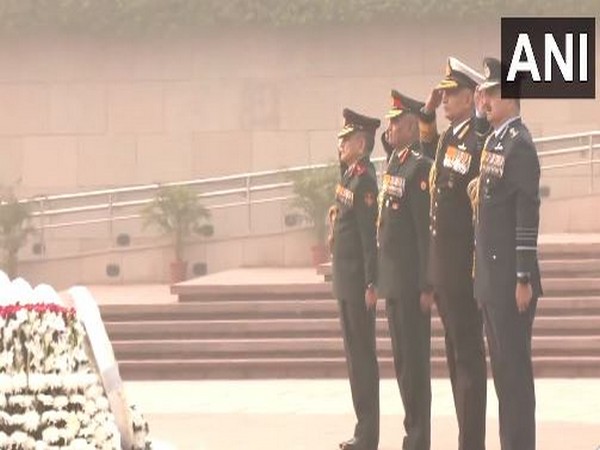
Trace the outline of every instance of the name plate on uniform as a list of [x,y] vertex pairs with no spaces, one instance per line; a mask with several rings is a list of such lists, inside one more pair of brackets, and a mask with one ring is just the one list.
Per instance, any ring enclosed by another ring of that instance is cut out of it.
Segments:
[[466,151],[461,150],[453,146],[449,146],[446,152],[444,157],[443,166],[463,175],[467,173],[471,164],[472,156]]
[[481,158],[481,171],[482,173],[491,175],[498,178],[502,178],[505,161],[505,157],[501,154],[488,152],[487,150],[483,150]]
[[342,204],[348,207],[352,207],[353,203],[353,192],[340,184],[338,184],[336,188],[336,199]]
[[383,180],[382,190],[387,194],[400,198],[403,196],[405,189],[406,179],[402,177],[394,176],[386,173]]

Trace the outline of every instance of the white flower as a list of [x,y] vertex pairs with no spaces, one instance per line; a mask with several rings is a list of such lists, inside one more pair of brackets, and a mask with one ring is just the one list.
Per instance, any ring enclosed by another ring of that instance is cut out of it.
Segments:
[[46,450],[48,449],[48,445],[43,441],[36,441],[35,444],[34,450]]
[[86,440],[81,438],[78,438],[73,440],[67,448],[70,450],[88,450],[95,449],[95,446],[91,444],[88,444]]
[[57,442],[60,438],[60,434],[58,429],[56,427],[52,426],[47,428],[42,431],[42,438],[45,442],[49,444],[53,444]]
[[63,409],[67,407],[69,402],[67,396],[63,395],[59,395],[54,398],[54,407],[57,409]]
[[29,380],[29,388],[32,392],[37,393],[47,388],[45,385],[46,381],[44,375],[40,373],[30,373]]
[[90,416],[84,412],[78,412],[77,411],[76,416],[78,420],[82,426],[85,425],[89,424],[90,420]]
[[10,397],[9,397],[8,401],[9,405],[16,406],[20,406],[24,408],[29,408],[32,406],[33,402],[33,397],[29,395],[14,395]]
[[108,399],[104,396],[103,395],[96,398],[96,404],[99,410],[108,410],[110,409],[110,405]]
[[62,421],[66,423],[71,413],[65,410],[56,410],[56,414],[55,419],[57,422],[60,421]]
[[87,400],[84,406],[84,409],[85,413],[91,416],[96,412],[97,408],[95,402],[92,400]]
[[105,411],[101,411],[96,413],[93,419],[96,424],[100,426],[105,426],[109,423],[114,422],[114,421],[111,414]]
[[43,412],[41,416],[41,423],[46,424],[55,424],[58,419],[58,415],[57,411],[53,410],[50,410]]
[[86,393],[86,397],[89,399],[95,400],[97,398],[104,395],[104,390],[103,388],[100,384],[97,383],[93,384],[87,389]]
[[24,418],[23,425],[25,430],[32,433],[38,430],[40,422],[40,417],[38,413],[34,410],[30,410],[24,413]]
[[15,315],[15,318],[17,322],[21,323],[27,320],[28,318],[28,314],[27,310],[22,308],[17,311]]
[[74,438],[77,434],[81,426],[76,413],[69,413],[69,415],[66,420],[66,424],[65,428],[69,431],[69,436],[70,436],[69,440]]
[[54,399],[51,395],[45,394],[38,394],[37,397],[38,400],[43,406],[48,407],[53,406],[54,400]]
[[54,370],[58,367],[56,363],[56,358],[52,355],[47,355],[46,359],[44,361],[43,366],[43,370],[47,372],[49,372]]
[[3,350],[5,351],[0,352],[0,367],[12,367],[13,363],[13,352],[8,350]]
[[78,431],[78,436],[86,438],[90,438],[94,434],[95,428],[91,426],[88,422],[81,422],[82,424],[86,423],[88,424],[84,427],[80,428],[79,433]]
[[25,373],[21,372],[13,375],[12,376],[12,391],[10,391],[15,393],[19,392],[22,392],[27,386],[27,376]]
[[[45,347],[49,347],[52,343],[52,334],[51,332],[47,332],[43,334],[43,338],[42,339],[45,346]],[[46,329],[47,327],[47,322],[43,322],[46,324]]]
[[63,385],[68,392],[73,393],[88,389],[88,387],[96,382],[96,378],[95,374],[82,373],[66,374],[63,379]]
[[50,314],[49,320],[49,324],[50,328],[56,331],[63,332],[66,330],[66,326],[63,318],[62,315],[54,314]]
[[4,373],[0,374],[0,392],[6,393],[8,394],[10,390],[11,392],[12,390],[12,375],[8,375],[8,374]]
[[115,447],[114,443],[110,441],[106,441],[102,447],[102,450],[115,450],[121,447]]
[[0,446],[3,447],[7,445],[9,439],[7,434],[2,431],[0,431]]
[[[0,410],[4,410],[6,408],[7,402],[6,395],[0,392]],[[1,392],[1,387],[0,390]]]
[[78,394],[73,394],[69,396],[69,401],[71,405],[77,405],[84,406],[86,401],[86,399],[84,395]]
[[108,440],[109,436],[104,426],[98,426],[95,431],[94,434],[94,441],[97,445],[105,443]]
[[36,440],[31,436],[27,436],[27,439],[25,443],[24,444],[24,450],[35,450]]
[[12,425],[12,419],[10,415],[5,411],[4,410],[0,410],[0,429],[6,429],[8,425]]
[[11,425],[14,426],[20,427],[23,426],[24,422],[24,416],[21,414],[13,414],[9,419]]
[[28,441],[29,436],[25,433],[21,431],[16,431],[11,434],[10,439],[11,443],[18,446],[18,448],[23,448],[25,443]]

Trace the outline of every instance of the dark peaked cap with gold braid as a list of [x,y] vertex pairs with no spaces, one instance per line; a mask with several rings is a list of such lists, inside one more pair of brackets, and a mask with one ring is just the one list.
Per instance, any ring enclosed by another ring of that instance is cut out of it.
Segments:
[[358,113],[348,108],[344,108],[343,112],[344,124],[343,128],[338,134],[338,138],[344,137],[356,131],[365,131],[369,133],[375,134],[375,132],[382,122],[378,119],[366,116]]
[[424,103],[409,97],[400,93],[396,90],[391,90],[391,97],[392,103],[391,108],[388,112],[385,117],[391,119],[398,117],[406,112],[411,113],[418,114],[420,110],[424,105]]

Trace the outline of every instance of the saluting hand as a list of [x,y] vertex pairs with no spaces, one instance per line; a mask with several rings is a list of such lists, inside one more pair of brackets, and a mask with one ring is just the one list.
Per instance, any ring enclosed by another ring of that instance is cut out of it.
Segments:
[[442,101],[443,91],[439,89],[433,89],[428,97],[424,107],[425,112],[430,114],[434,112],[440,105]]
[[522,283],[517,283],[515,295],[516,299],[517,308],[520,313],[525,312],[528,308],[533,296],[533,293],[531,283],[524,284]]
[[377,301],[377,296],[376,289],[373,287],[368,287],[365,292],[365,303],[368,310],[373,309],[376,307]]

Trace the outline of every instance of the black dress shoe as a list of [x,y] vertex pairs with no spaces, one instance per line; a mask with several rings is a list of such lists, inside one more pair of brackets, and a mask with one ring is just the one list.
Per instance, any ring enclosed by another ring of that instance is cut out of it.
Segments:
[[339,444],[339,446],[340,450],[362,450],[362,447],[360,446],[358,441],[354,437],[350,439]]
[[371,447],[358,440],[354,437],[350,439],[339,444],[339,446],[340,450],[377,450],[377,448],[375,447]]

